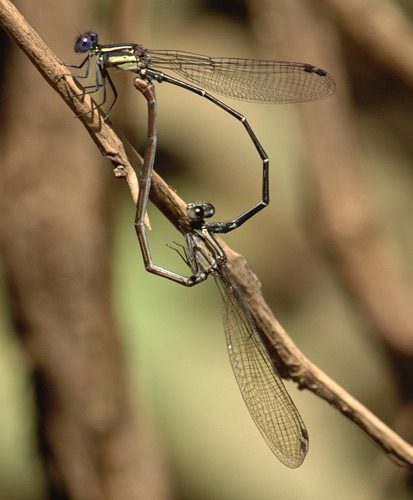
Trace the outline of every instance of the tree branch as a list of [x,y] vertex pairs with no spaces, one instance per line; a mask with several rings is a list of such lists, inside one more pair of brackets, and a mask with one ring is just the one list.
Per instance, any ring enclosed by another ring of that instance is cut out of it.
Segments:
[[[229,271],[233,280],[245,294],[259,333],[271,344],[270,352],[281,375],[297,382],[302,389],[308,389],[326,401],[361,428],[366,434],[372,438],[391,459],[400,465],[413,467],[413,448],[383,423],[360,403],[309,361],[298,349],[277,321],[261,295],[260,286],[256,277],[249,269],[244,258],[222,243],[229,260]],[[79,89],[71,77],[63,76],[67,70],[30,27],[11,3],[6,0],[0,0],[0,23],[10,36],[30,59],[45,79],[61,96],[79,118],[103,155],[113,163],[115,176],[125,177],[130,187],[133,200],[136,204],[137,192],[137,183],[134,169],[141,169],[142,160],[132,147],[110,123],[103,120],[101,114],[92,108],[89,96],[78,97]],[[179,218],[184,217],[186,204],[178,197],[158,175],[154,174],[150,199],[165,216],[179,229]]]

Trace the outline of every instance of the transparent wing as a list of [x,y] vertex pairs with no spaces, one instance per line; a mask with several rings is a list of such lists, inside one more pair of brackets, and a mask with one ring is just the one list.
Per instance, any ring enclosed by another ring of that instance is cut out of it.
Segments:
[[150,57],[148,66],[154,70],[159,69],[172,70],[192,82],[225,96],[241,100],[265,103],[287,103],[311,101],[326,98],[334,94],[336,88],[334,80],[326,71],[309,64],[281,61],[229,58],[214,58],[182,51],[148,50]]
[[224,326],[228,351],[232,367],[241,393],[248,409],[255,423],[272,451],[281,462],[292,469],[301,465],[308,451],[308,434],[304,423],[275,369],[246,309],[243,305],[239,293],[221,267],[222,277],[214,275],[216,281],[222,297],[224,306],[223,315]]

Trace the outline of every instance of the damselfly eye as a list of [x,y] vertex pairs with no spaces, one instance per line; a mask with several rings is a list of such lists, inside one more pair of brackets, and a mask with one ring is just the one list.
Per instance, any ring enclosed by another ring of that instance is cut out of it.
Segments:
[[188,218],[192,221],[199,221],[203,220],[204,216],[204,211],[202,207],[202,204],[189,204],[187,208],[187,212]]
[[203,212],[203,216],[204,218],[208,218],[212,217],[215,213],[215,208],[212,204],[208,203],[203,203],[202,206]]
[[75,42],[75,49],[74,47],[75,52],[79,52],[83,53],[95,48],[98,42],[98,37],[97,33],[93,32],[86,32],[77,38]]
[[215,213],[215,209],[212,204],[208,203],[190,203],[187,208],[187,212],[188,218],[192,221],[202,221],[203,219],[212,217]]

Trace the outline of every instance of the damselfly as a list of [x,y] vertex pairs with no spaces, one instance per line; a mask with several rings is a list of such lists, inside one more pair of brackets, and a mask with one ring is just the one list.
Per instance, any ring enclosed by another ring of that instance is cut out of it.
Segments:
[[101,101],[96,103],[99,108],[106,102],[107,95],[105,90],[108,83],[114,94],[114,99],[106,113],[109,114],[117,98],[116,89],[107,70],[112,67],[136,73],[142,78],[175,84],[203,96],[227,110],[227,106],[209,95],[203,90],[169,76],[158,70],[171,70],[193,83],[197,84],[224,96],[244,101],[266,103],[294,103],[312,101],[329,97],[335,92],[335,81],[326,71],[311,64],[285,61],[263,60],[222,57],[211,57],[178,50],[158,50],[148,49],[139,44],[131,43],[99,44],[99,35],[95,32],[89,31],[76,38],[74,50],[79,53],[87,53],[87,56],[79,66],[67,65],[76,68],[85,68],[84,75],[73,75],[77,78],[88,78],[92,60],[95,56],[94,76],[95,80],[94,85],[88,87],[88,93],[95,93],[103,86],[104,92]]
[[205,281],[210,274],[214,277],[222,297],[224,306],[223,313],[224,327],[228,352],[235,377],[247,407],[254,421],[270,448],[280,461],[289,467],[295,468],[300,466],[308,452],[308,435],[305,425],[281,380],[258,333],[248,308],[239,290],[232,281],[227,271],[227,258],[222,248],[214,237],[214,233],[227,232],[237,227],[236,221],[206,223],[204,219],[212,216],[216,209],[209,203],[188,205],[187,213],[190,223],[189,228],[182,226],[186,241],[184,259],[191,268],[192,275],[188,277],[164,268],[153,263],[144,221],[150,188],[156,142],[156,105],[155,90],[152,83],[138,77],[134,84],[147,100],[148,108],[148,142],[142,170],[135,222],[135,226],[145,265],[147,271],[189,287]]
[[153,263],[149,246],[144,218],[148,201],[156,142],[156,105],[155,90],[152,83],[137,77],[134,85],[147,98],[149,119],[148,141],[140,183],[135,225],[145,265],[147,271],[189,287],[205,281],[210,274],[214,277],[222,297],[224,306],[223,315],[227,347],[234,374],[247,407],[254,421],[270,448],[280,461],[289,467],[295,468],[301,465],[308,451],[308,435],[305,425],[281,380],[258,333],[246,303],[227,271],[227,258],[222,248],[214,237],[214,233],[226,232],[237,227],[234,221],[206,223],[204,219],[212,216],[216,209],[209,203],[188,205],[187,213],[190,223],[189,228],[182,226],[186,241],[184,259],[191,268],[192,275],[188,277],[164,268]]
[[[212,57],[174,50],[152,50],[135,43],[100,44],[98,34],[91,30],[77,37],[74,48],[76,52],[88,54],[80,66],[70,66],[79,69],[84,68],[84,73],[73,75],[76,79],[88,79],[92,66],[94,82],[85,87],[85,93],[100,95],[99,90],[103,91],[100,101],[95,102],[99,109],[107,102],[108,85],[114,96],[105,115],[108,116],[117,98],[117,92],[108,72],[109,67],[137,73],[139,82],[136,88],[146,87],[142,82],[167,82],[181,87],[207,99],[241,122],[246,130],[261,159],[263,168],[261,201],[235,219],[221,225],[219,232],[226,232],[236,228],[269,204],[269,158],[244,115],[235,110],[202,89],[165,74],[162,70],[171,70],[182,76],[190,82],[198,84],[219,94],[241,100],[264,103],[295,103],[327,98],[335,92],[335,81],[326,71],[310,64],[281,61],[246,59],[221,57]],[[151,149],[153,157],[147,161],[153,165],[156,148],[156,129],[149,123],[149,129],[153,131]],[[150,109],[149,120],[155,121],[156,100]],[[151,171],[147,182],[150,184]]]
[[157,267],[156,274],[186,286],[192,286],[206,280],[210,274],[214,277],[223,300],[223,320],[228,352],[232,368],[241,393],[252,418],[272,451],[280,461],[288,467],[295,468],[301,465],[308,451],[308,434],[304,423],[274,366],[256,328],[248,307],[240,291],[230,277],[227,268],[227,258],[222,248],[214,237],[213,228],[203,220],[212,216],[216,209],[209,203],[197,203],[188,205],[187,214],[190,221],[190,227],[185,233],[186,246],[183,253],[176,249],[191,268],[192,275],[188,277]]

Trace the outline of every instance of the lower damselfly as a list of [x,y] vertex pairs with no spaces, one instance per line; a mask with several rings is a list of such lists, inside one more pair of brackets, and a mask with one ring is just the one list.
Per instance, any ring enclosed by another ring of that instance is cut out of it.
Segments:
[[241,292],[228,273],[226,255],[213,234],[213,227],[203,221],[215,213],[214,207],[208,203],[188,204],[187,214],[191,226],[184,231],[186,244],[183,250],[175,248],[191,269],[192,274],[188,277],[156,266],[155,273],[185,286],[193,286],[206,280],[210,275],[214,277],[223,301],[223,319],[227,348],[232,368],[241,393],[247,407],[255,423],[271,450],[282,463],[291,468],[300,467],[308,451],[308,434],[304,423],[295,405],[291,399],[279,375],[257,330],[246,301]]
[[213,234],[227,232],[237,227],[236,221],[206,223],[204,218],[210,218],[216,211],[210,203],[199,203],[187,205],[188,226],[181,222],[181,229],[185,236],[186,245],[183,253],[176,249],[191,269],[192,274],[188,277],[154,264],[151,256],[144,218],[147,206],[156,144],[156,105],[155,90],[152,83],[137,77],[134,82],[135,86],[146,98],[148,107],[148,140],[142,172],[139,179],[139,192],[135,222],[135,226],[143,257],[146,270],[185,286],[191,287],[203,282],[212,274],[223,299],[223,320],[228,352],[232,368],[241,393],[248,409],[254,421],[271,450],[282,463],[291,468],[300,467],[308,451],[308,435],[304,422],[289,395],[276,369],[258,332],[245,300],[227,271],[227,257]]
[[135,222],[135,226],[143,257],[146,270],[185,286],[191,287],[203,282],[212,274],[223,299],[223,320],[228,352],[232,368],[241,393],[248,409],[254,421],[271,450],[282,463],[291,468],[300,467],[308,451],[308,435],[304,422],[289,395],[276,369],[258,332],[245,300],[227,271],[227,257],[213,234],[227,232],[238,227],[237,220],[225,222],[205,222],[205,218],[213,217],[215,210],[210,203],[199,203],[187,205],[188,226],[181,222],[181,229],[185,236],[186,245],[183,253],[176,249],[191,269],[192,274],[188,277],[154,264],[151,255],[144,218],[148,202],[156,143],[156,104],[155,89],[152,83],[138,77],[134,80],[135,87],[146,97],[148,108],[148,140],[142,172],[139,179],[139,192]]
[[[146,89],[150,82],[167,82],[185,89],[205,98],[241,122],[255,147],[262,162],[262,190],[261,201],[235,219],[215,228],[215,232],[227,232],[236,228],[269,204],[269,158],[247,120],[245,116],[202,89],[192,84],[197,84],[221,95],[239,100],[262,103],[297,103],[327,98],[335,92],[335,81],[326,71],[311,64],[282,61],[247,59],[224,57],[211,57],[178,50],[153,50],[134,43],[100,44],[98,34],[90,30],[76,38],[74,49],[79,53],[87,53],[86,57],[79,66],[67,65],[80,71],[72,75],[77,81],[86,80],[92,75],[92,84],[87,84],[83,92],[101,97],[95,103],[97,108],[102,108],[107,102],[109,87],[114,97],[105,114],[107,118],[117,98],[117,91],[107,70],[114,68],[138,74],[135,85],[139,90]],[[153,157],[148,160],[148,164],[153,163],[156,150],[156,127],[149,123],[148,140],[153,141],[149,148]],[[186,83],[163,72],[163,70],[173,71],[192,83]],[[149,120],[156,121],[156,100],[150,108]],[[148,183],[150,185],[152,171],[150,168]]]

